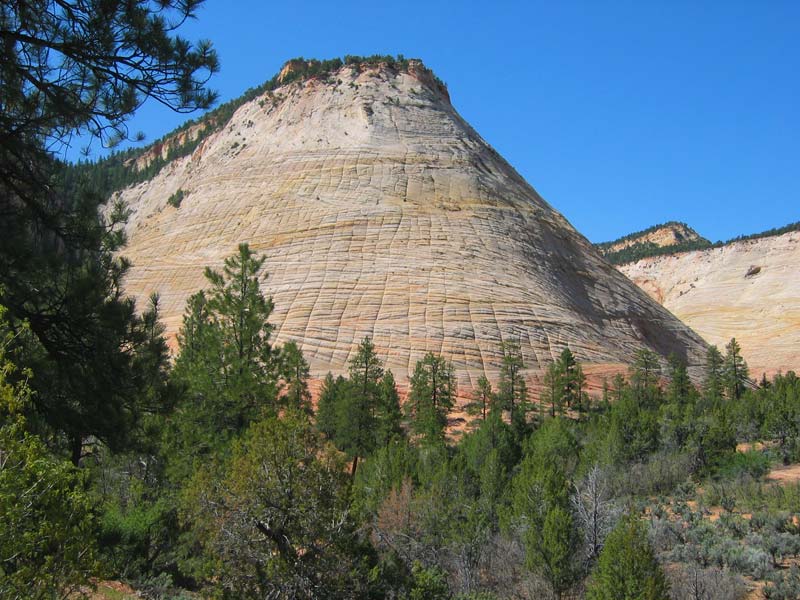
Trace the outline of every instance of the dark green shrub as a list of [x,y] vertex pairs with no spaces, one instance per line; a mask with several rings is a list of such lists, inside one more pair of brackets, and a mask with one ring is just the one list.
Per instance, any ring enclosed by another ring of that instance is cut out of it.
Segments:
[[177,209],[180,207],[182,201],[185,197],[185,193],[182,189],[178,189],[175,193],[170,196],[167,202],[171,206]]
[[729,454],[723,457],[715,470],[715,477],[719,479],[728,480],[736,480],[741,479],[745,475],[755,479],[762,477],[769,471],[770,465],[769,457],[765,454],[757,451],[750,451],[746,452],[737,452]]

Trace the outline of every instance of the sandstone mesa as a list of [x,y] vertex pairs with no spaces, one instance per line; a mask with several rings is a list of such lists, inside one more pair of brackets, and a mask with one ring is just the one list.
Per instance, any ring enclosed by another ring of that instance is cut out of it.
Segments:
[[[168,335],[177,334],[187,297],[205,285],[203,267],[219,267],[241,241],[267,256],[264,291],[273,297],[276,308],[272,318],[278,343],[296,339],[310,365],[313,379],[344,372],[362,337],[372,336],[379,355],[403,384],[422,355],[431,350],[454,362],[461,397],[468,395],[480,374],[497,381],[503,340],[520,342],[531,388],[562,349],[569,346],[591,377],[616,372],[632,362],[640,348],[683,355],[696,374],[703,363],[706,348],[702,339],[605,261],[596,250],[457,114],[444,87],[417,61],[404,70],[378,66],[346,66],[329,76],[290,83],[241,106],[223,128],[203,140],[191,155],[171,161],[153,179],[119,192],[133,212],[127,226],[128,243],[123,253],[133,262],[125,287],[142,304],[151,291],[159,292]],[[180,189],[185,196],[179,208],[168,205],[168,198]]]

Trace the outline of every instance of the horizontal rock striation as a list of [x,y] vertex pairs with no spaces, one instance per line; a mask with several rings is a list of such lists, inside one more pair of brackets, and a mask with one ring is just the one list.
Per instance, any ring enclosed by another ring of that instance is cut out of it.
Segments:
[[[454,110],[444,89],[418,62],[406,69],[346,66],[326,78],[292,83],[243,105],[221,131],[206,138],[192,155],[171,162],[154,179],[120,192],[132,211],[125,254],[134,263],[125,290],[143,300],[152,290],[160,293],[167,330],[173,335],[179,328],[186,298],[204,285],[203,267],[216,267],[244,241],[267,256],[264,291],[274,298],[277,341],[298,340],[316,378],[344,371],[361,338],[371,335],[381,356],[402,382],[427,350],[440,353],[454,362],[462,397],[482,374],[496,380],[501,359],[500,342],[512,340],[520,342],[531,385],[563,348],[569,346],[592,374],[610,373],[631,362],[637,350],[647,346],[662,355],[677,351],[695,367],[703,361],[704,341],[602,259],[592,245],[534,191]],[[170,196],[181,189],[185,195],[178,209],[167,203]]]

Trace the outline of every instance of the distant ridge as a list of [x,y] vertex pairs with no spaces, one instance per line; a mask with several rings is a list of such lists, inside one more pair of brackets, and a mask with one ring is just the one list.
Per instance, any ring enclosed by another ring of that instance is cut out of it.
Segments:
[[643,290],[699,333],[709,342],[721,348],[735,337],[750,368],[751,377],[758,379],[764,372],[769,376],[779,371],[800,371],[800,222],[715,244],[705,249],[641,258],[616,267]]
[[[800,221],[752,234],[742,235],[723,241],[712,242],[701,236],[693,229],[683,222],[671,221],[666,223],[655,225],[646,229],[626,235],[612,241],[594,244],[611,264],[623,265],[647,258],[675,254],[692,251],[723,247],[736,242],[778,236],[791,232],[800,231]],[[662,242],[669,239],[667,243]]]

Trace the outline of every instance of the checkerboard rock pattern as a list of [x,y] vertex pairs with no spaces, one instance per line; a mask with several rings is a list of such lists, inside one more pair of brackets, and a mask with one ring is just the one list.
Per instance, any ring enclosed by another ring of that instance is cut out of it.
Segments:
[[[535,391],[547,366],[568,345],[595,380],[632,362],[638,348],[651,348],[663,356],[676,351],[697,368],[705,353],[702,339],[618,272],[491,147],[455,112],[445,88],[414,62],[403,72],[385,66],[345,67],[326,78],[293,82],[241,106],[226,126],[204,140],[192,155],[172,161],[154,179],[119,192],[132,211],[124,254],[134,262],[125,287],[141,304],[152,291],[160,293],[164,320],[170,336],[178,332],[187,297],[205,285],[203,267],[219,267],[242,241],[267,257],[263,289],[276,303],[272,319],[277,341],[297,340],[317,381],[328,372],[343,373],[360,340],[371,335],[380,356],[402,385],[427,350],[442,354],[454,363],[461,398],[468,396],[479,375],[497,380],[503,340],[520,343],[530,386]],[[185,197],[177,210],[166,201],[180,189]]]

